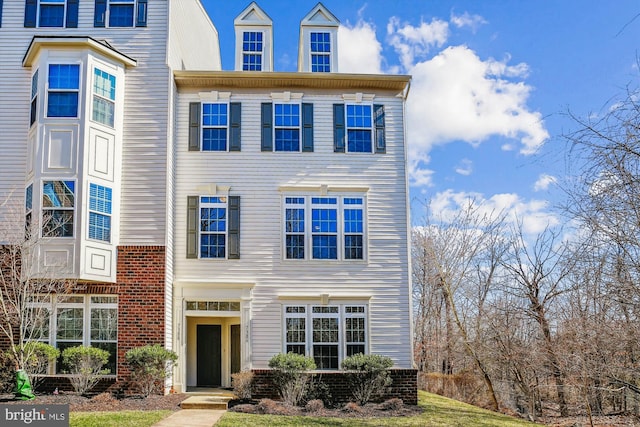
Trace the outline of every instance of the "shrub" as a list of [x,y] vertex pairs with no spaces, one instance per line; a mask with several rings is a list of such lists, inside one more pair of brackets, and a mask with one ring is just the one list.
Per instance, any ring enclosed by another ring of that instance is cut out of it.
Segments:
[[15,365],[13,357],[7,352],[0,352],[0,393],[10,393],[14,387],[15,381]]
[[388,369],[393,366],[392,360],[388,357],[374,354],[366,355],[360,353],[346,358],[342,361],[342,369],[348,371],[347,376],[354,400],[361,405],[367,404],[374,396],[383,394],[392,381]]
[[144,398],[154,393],[158,393],[164,386],[165,380],[170,377],[173,364],[177,361],[178,355],[170,350],[166,349],[158,344],[134,348],[128,351],[125,356],[126,360],[130,367],[132,380],[139,388]]
[[32,341],[24,344],[22,350],[24,355],[28,355],[25,365],[25,371],[26,371],[33,389],[34,391],[41,384],[44,379],[41,375],[46,374],[49,366],[52,363],[60,356],[60,352],[57,348],[42,342]]
[[323,401],[319,399],[313,399],[315,400],[310,400],[305,406],[305,411],[309,413],[316,413],[322,411],[325,407]]
[[361,406],[354,402],[347,402],[342,409],[343,412],[350,413],[361,413],[363,412],[363,408]]
[[254,374],[250,371],[242,371],[231,375],[234,394],[240,399],[247,400],[251,398],[251,390]]
[[109,352],[105,350],[89,346],[77,346],[66,348],[62,353],[63,363],[71,374],[70,381],[75,391],[82,395],[91,389],[99,380],[101,375],[108,374],[110,370],[101,368],[108,362],[109,356]]
[[398,398],[394,398],[384,401],[378,405],[378,409],[385,411],[397,411],[403,408],[404,407],[404,403],[402,399]]
[[258,403],[256,408],[258,413],[262,414],[273,415],[292,415],[293,413],[290,407],[284,406],[278,402],[274,401],[270,399],[261,399]]
[[316,369],[316,365],[312,358],[290,352],[286,354],[278,354],[272,357],[269,362],[269,367],[273,369],[273,380],[284,402],[289,405],[297,406],[307,392],[310,377],[305,371]]

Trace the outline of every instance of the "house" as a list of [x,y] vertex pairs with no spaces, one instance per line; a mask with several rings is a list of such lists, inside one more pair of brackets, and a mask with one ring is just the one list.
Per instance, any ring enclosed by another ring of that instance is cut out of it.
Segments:
[[[33,218],[59,220],[53,228],[44,220],[37,265],[78,281],[77,293],[52,300],[48,342],[60,348],[80,344],[101,346],[112,352],[111,369],[119,383],[129,377],[123,354],[133,346],[160,343],[179,354],[171,385],[178,392],[197,387],[230,386],[232,373],[247,369],[264,376],[271,356],[285,351],[311,355],[322,372],[340,379],[339,366],[344,357],[360,352],[390,356],[394,361],[397,395],[410,402],[417,399],[413,369],[408,205],[404,108],[410,80],[409,76],[348,74],[338,72],[338,19],[320,2],[301,20],[297,73],[274,71],[273,21],[254,1],[235,18],[235,70],[222,71],[216,31],[199,1],[72,1],[48,2],[28,0],[23,4],[4,2],[0,32],[0,57],[7,66],[0,70],[0,93],[12,100],[0,102],[4,133],[0,140],[1,191],[24,190],[26,214]],[[63,378],[57,365],[51,376]],[[197,40],[198,50],[189,49]]]

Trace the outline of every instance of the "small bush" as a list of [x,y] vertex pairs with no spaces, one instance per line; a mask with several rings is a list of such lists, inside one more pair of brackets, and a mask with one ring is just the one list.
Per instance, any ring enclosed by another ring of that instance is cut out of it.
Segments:
[[361,406],[354,402],[347,402],[342,409],[343,412],[350,413],[359,413],[363,412],[363,408]]
[[360,353],[346,358],[342,361],[342,369],[348,371],[347,378],[355,401],[362,405],[368,403],[374,396],[383,394],[387,388],[392,382],[388,369],[393,366],[392,360],[388,357],[374,354],[366,355]]
[[246,400],[251,399],[251,390],[254,374],[250,371],[242,371],[231,375],[232,379],[232,383],[234,394],[240,399]]
[[103,392],[103,393],[98,394],[91,399],[92,402],[94,402],[102,404],[115,404],[117,401],[111,393],[107,392]]
[[261,414],[274,415],[292,415],[293,413],[290,407],[270,399],[263,399],[258,402],[256,410]]
[[327,383],[323,381],[322,374],[313,374],[308,387],[307,393],[304,397],[304,401],[321,400],[326,407],[334,407],[335,402],[334,402],[330,387]]
[[157,393],[164,387],[165,380],[170,377],[173,364],[177,361],[177,354],[164,348],[160,344],[138,347],[127,351],[125,358],[131,369],[131,374],[132,380],[139,388],[143,396],[147,397],[152,394]]
[[32,341],[24,344],[22,350],[18,348],[18,352],[22,351],[28,357],[25,364],[25,371],[26,371],[33,389],[34,391],[41,384],[44,379],[42,375],[46,374],[50,364],[54,363],[56,359],[60,356],[60,351],[56,348],[43,342]]
[[62,353],[63,363],[67,368],[69,373],[71,374],[70,381],[75,391],[82,395],[91,389],[99,380],[101,375],[105,375],[109,373],[108,369],[101,369],[108,362],[109,356],[109,352],[105,350],[89,346],[76,346],[67,348]]
[[0,352],[0,393],[10,393],[13,389],[15,382],[15,364],[12,356],[7,352]]
[[384,401],[378,405],[378,409],[385,411],[396,411],[401,409],[404,407],[404,403],[402,399],[398,398],[394,398]]
[[305,411],[311,413],[316,413],[322,411],[325,407],[323,401],[319,399],[313,399],[315,400],[310,400],[305,406]]
[[273,375],[274,383],[278,389],[279,393],[286,404],[293,406],[297,406],[307,392],[310,378],[306,371],[315,369],[316,367],[313,358],[290,352],[286,354],[278,354],[272,357],[269,362],[269,367],[273,369]]

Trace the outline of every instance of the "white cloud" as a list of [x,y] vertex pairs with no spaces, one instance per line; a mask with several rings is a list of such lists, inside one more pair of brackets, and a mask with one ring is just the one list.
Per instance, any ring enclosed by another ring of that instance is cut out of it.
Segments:
[[440,219],[445,221],[452,220],[459,211],[473,203],[478,209],[479,214],[494,218],[500,214],[505,214],[506,221],[513,224],[522,223],[524,234],[535,235],[542,232],[546,228],[558,225],[560,221],[549,209],[548,202],[543,200],[525,200],[515,193],[507,193],[495,194],[486,199],[482,193],[462,192],[455,192],[451,190],[437,193],[431,200],[430,208]]
[[382,51],[382,46],[376,37],[374,26],[360,19],[356,25],[352,26],[340,25],[338,29],[338,42],[339,48],[338,53],[339,71],[346,73],[356,73],[379,74],[383,73],[381,67],[383,62]]
[[551,175],[545,174],[541,174],[538,178],[534,185],[534,191],[543,191],[548,189],[551,184],[553,184],[557,183],[557,178]]
[[407,23],[401,24],[399,18],[395,17],[391,17],[387,25],[388,43],[393,46],[400,58],[400,61],[406,69],[410,69],[417,59],[425,58],[427,53],[434,47],[440,47],[447,41],[449,34],[449,27],[447,22],[433,18],[431,23],[421,22],[420,26],[415,27]]
[[465,11],[462,15],[455,15],[452,11],[450,18],[451,23],[459,28],[468,27],[475,33],[480,25],[486,24],[487,22],[482,16],[478,15],[472,15]]
[[459,174],[464,176],[468,176],[472,174],[473,170],[473,162],[470,160],[465,158],[464,160],[463,158],[455,168],[455,172]]

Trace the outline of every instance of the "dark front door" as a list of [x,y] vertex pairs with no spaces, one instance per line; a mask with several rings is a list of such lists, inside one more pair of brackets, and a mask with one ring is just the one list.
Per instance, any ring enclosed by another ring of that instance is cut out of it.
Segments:
[[197,325],[197,386],[202,387],[220,386],[221,382],[221,325]]

